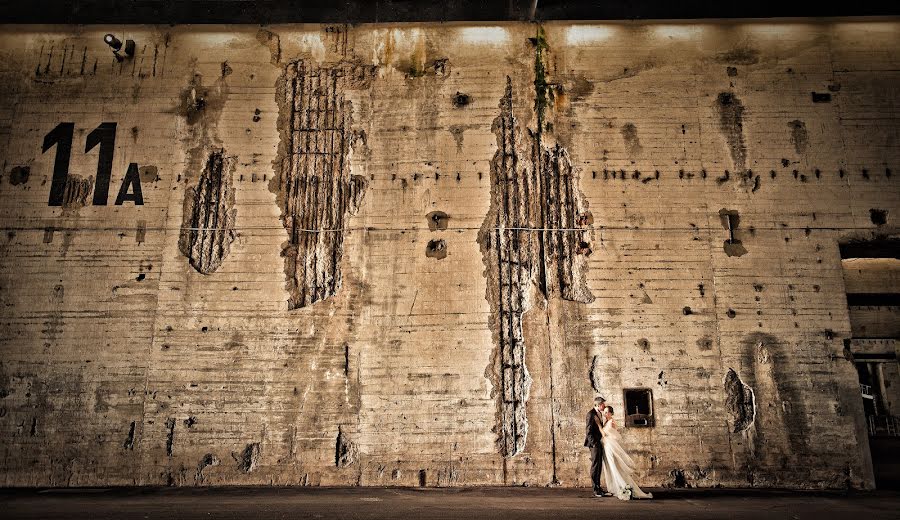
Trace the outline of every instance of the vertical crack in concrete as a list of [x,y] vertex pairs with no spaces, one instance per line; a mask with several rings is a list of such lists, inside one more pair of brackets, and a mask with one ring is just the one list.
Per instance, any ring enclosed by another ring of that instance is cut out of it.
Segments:
[[230,247],[235,238],[235,229],[236,211],[232,181],[235,164],[234,159],[226,156],[223,149],[218,149],[209,154],[206,164],[196,186],[185,191],[183,223],[179,244],[180,251],[189,259],[190,265],[203,274],[211,274],[219,268],[230,251]]
[[[500,115],[492,122],[498,148],[491,162],[491,207],[478,235],[486,268],[487,298],[491,306],[491,327],[495,334],[498,347],[489,371],[498,394],[499,420],[499,449],[504,456],[511,457],[524,450],[528,429],[526,406],[532,381],[525,363],[525,340],[523,332],[523,316],[532,306],[532,287],[545,299],[557,294],[564,299],[586,303],[594,300],[584,281],[585,269],[584,255],[590,251],[583,230],[590,217],[582,208],[584,204],[568,153],[561,146],[543,147],[539,132],[531,134],[531,158],[522,153],[522,132],[513,113],[514,102],[511,81],[507,76],[506,92],[499,104]],[[536,110],[541,111],[543,106],[536,102]]]
[[725,378],[724,384],[726,395],[726,408],[731,418],[732,426],[732,432],[737,433],[748,430],[754,421],[756,410],[754,393],[751,387],[743,383],[738,374],[730,368]]
[[289,309],[305,307],[333,296],[341,286],[342,279],[340,267],[344,244],[344,231],[349,215],[356,214],[368,184],[363,176],[351,175],[350,164],[352,149],[352,104],[344,96],[344,91],[351,87],[367,87],[369,83],[365,76],[374,73],[374,69],[362,69],[358,66],[308,67],[302,59],[286,65],[279,81],[276,97],[280,107],[279,124],[281,139],[272,190],[276,193],[282,212],[282,222],[290,237],[281,250],[285,261],[286,287],[289,292]]

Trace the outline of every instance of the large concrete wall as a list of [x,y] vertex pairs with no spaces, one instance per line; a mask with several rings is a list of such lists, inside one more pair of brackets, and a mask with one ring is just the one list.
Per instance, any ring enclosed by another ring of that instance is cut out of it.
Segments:
[[850,331],[838,243],[897,234],[900,24],[887,20],[779,23],[318,26],[126,26],[118,36],[136,41],[136,56],[118,63],[101,39],[108,27],[4,27],[0,39],[0,227],[0,419],[2,484],[20,486],[287,484],[332,485],[589,485],[582,420],[597,391],[622,413],[624,387],[652,388],[656,426],[624,430],[645,486],[871,487],[872,473],[855,370],[843,348]]

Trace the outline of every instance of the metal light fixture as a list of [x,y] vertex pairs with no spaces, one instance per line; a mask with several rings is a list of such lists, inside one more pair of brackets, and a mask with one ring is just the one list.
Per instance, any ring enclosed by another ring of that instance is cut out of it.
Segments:
[[123,61],[125,57],[133,57],[135,52],[135,43],[132,39],[127,39],[124,44],[124,57],[120,52],[123,47],[123,43],[115,35],[108,33],[103,38],[105,43],[111,48],[113,53],[118,61]]

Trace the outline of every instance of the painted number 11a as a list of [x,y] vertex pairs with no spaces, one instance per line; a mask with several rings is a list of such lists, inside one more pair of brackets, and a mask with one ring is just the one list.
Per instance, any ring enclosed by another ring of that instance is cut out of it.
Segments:
[[[56,152],[48,206],[62,206],[69,172],[75,123],[70,122],[62,122],[44,136],[42,154],[56,145]],[[117,122],[103,122],[86,136],[85,154],[89,152],[99,145],[98,161],[93,196],[93,205],[105,206],[107,204],[115,144]],[[131,201],[136,205],[144,205],[137,163],[130,163],[114,204],[121,205],[127,201]]]

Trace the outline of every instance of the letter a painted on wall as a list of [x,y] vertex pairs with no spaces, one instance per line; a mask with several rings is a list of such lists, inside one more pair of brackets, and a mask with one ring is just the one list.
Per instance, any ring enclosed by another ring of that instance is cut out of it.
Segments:
[[[143,205],[143,201],[138,166],[136,163],[130,163],[116,200],[114,205],[121,205],[126,201],[133,201],[135,205]],[[129,194],[129,186],[132,186],[132,192]]]

